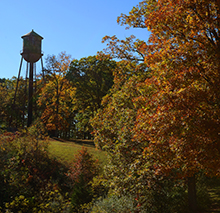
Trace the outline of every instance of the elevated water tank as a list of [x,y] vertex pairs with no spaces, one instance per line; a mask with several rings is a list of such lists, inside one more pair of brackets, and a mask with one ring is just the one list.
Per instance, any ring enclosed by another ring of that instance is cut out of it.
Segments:
[[21,54],[26,61],[29,62],[34,63],[38,61],[42,56],[43,55],[41,51],[41,42],[43,38],[44,37],[42,37],[32,30],[31,32],[27,34],[22,36],[21,38],[23,39],[23,52]]

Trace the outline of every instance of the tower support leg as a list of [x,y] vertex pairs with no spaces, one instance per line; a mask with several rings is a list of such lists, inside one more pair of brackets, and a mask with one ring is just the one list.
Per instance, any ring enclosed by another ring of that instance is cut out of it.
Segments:
[[30,126],[32,122],[33,116],[33,64],[31,61],[30,65],[29,80],[29,87],[28,102],[28,116],[27,127],[31,127]]

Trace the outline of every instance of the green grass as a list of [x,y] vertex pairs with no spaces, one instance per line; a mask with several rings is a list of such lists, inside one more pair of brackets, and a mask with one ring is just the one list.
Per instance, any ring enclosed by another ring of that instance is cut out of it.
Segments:
[[74,156],[83,146],[87,148],[89,153],[93,155],[94,157],[95,158],[99,160],[100,164],[105,165],[107,162],[107,154],[103,151],[97,149],[94,144],[92,140],[73,140],[69,141],[65,140],[60,140],[50,139],[49,144],[49,152],[51,156],[56,158],[60,160],[61,162],[70,164],[74,159]]

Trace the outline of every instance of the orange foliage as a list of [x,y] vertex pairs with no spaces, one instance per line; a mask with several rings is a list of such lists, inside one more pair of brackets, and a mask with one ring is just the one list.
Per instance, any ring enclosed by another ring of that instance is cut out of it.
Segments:
[[162,0],[148,5],[148,14],[145,20],[145,25],[152,33],[149,41],[149,45],[143,45],[139,48],[145,56],[145,61],[152,70],[152,78],[145,81],[146,85],[154,88],[154,93],[146,95],[146,108],[140,109],[136,128],[138,139],[143,141],[149,140],[148,152],[144,152],[147,158],[152,157],[157,160],[162,173],[169,173],[171,169],[177,169],[182,176],[189,176],[201,170],[205,170],[210,175],[220,175],[219,165],[220,167],[219,154],[220,156],[219,135],[220,131],[219,118],[220,109],[219,82],[220,57],[218,27],[220,23],[219,16],[219,5],[214,1],[184,1]]

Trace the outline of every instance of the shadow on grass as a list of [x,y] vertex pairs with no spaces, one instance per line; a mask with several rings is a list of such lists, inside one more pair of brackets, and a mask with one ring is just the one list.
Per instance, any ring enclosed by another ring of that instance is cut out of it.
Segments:
[[210,200],[209,207],[209,208],[203,211],[200,212],[203,213],[215,213],[219,212],[220,213],[220,179],[216,177],[212,177],[214,178],[207,178],[206,181],[207,190],[209,195]]
[[94,141],[93,140],[81,139],[67,139],[57,138],[53,137],[52,139],[60,142],[66,143],[69,142],[67,143],[71,142],[75,143],[79,145],[83,145],[81,146],[85,145],[88,146],[95,147]]
[[208,211],[206,212],[220,212],[220,186],[217,186],[213,187],[208,190],[211,200],[212,200],[211,209]]

